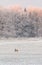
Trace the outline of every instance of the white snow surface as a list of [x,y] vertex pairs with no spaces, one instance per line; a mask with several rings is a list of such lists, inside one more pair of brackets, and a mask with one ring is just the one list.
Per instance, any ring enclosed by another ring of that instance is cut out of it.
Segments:
[[[6,40],[8,39],[4,39],[2,40],[1,38],[0,43],[0,65],[42,65],[42,39],[40,37],[39,39],[35,38],[34,39],[32,38],[33,39],[30,38],[28,39],[10,39]],[[17,50],[19,51],[15,51],[15,49]]]

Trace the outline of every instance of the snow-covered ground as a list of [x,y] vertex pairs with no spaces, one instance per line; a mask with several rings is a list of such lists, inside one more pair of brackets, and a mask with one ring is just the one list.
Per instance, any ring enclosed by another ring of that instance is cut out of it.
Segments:
[[12,39],[6,40],[7,39],[1,40],[0,41],[0,65],[42,65],[42,39],[38,38],[40,39],[35,39],[37,38],[33,39],[23,39],[25,40],[22,39],[18,40],[20,39],[15,40],[17,39],[11,40]]

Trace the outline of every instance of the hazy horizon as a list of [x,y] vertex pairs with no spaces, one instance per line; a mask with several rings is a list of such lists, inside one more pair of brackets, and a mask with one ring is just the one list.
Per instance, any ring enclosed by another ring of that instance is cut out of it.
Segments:
[[21,6],[22,7],[28,7],[33,6],[34,7],[38,7],[42,8],[42,0],[0,0],[0,6],[4,6],[5,7],[14,5],[18,5],[17,4]]

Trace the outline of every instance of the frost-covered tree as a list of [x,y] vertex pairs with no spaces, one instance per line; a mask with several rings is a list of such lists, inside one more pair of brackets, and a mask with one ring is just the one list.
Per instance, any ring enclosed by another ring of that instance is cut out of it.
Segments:
[[40,16],[38,12],[34,11],[30,12],[25,9],[25,11],[19,12],[15,11],[17,12],[13,11],[5,10],[7,11],[3,10],[5,11],[0,10],[0,36],[3,37],[3,36],[6,37],[15,37],[13,38],[18,37],[16,38],[21,37],[19,38],[24,37],[28,37],[26,38],[31,37],[42,37],[42,16]]

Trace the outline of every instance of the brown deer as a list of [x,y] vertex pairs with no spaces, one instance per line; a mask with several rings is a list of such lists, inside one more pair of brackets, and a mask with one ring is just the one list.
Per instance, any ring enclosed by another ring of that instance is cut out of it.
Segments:
[[18,52],[18,49],[15,49],[15,52]]

